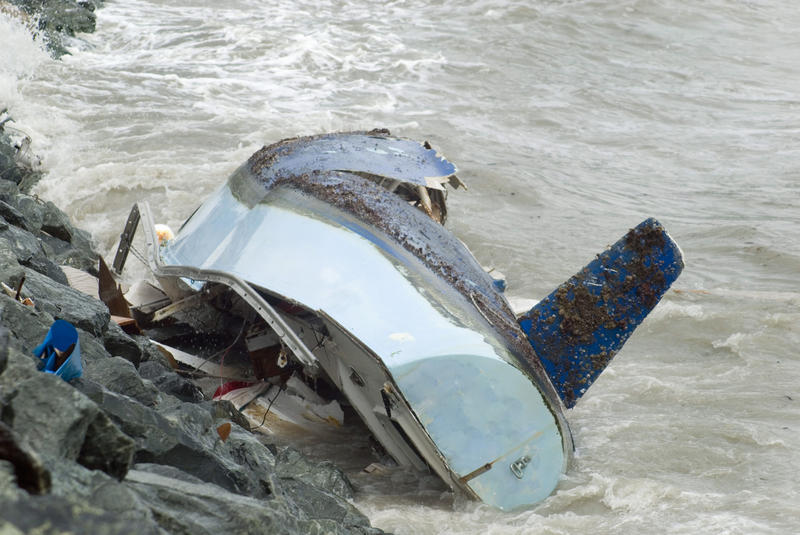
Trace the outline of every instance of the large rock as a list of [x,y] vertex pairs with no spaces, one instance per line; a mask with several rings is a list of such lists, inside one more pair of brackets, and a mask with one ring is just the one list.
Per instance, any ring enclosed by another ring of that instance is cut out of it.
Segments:
[[49,457],[76,460],[82,448],[88,427],[98,413],[97,406],[56,376],[37,372],[26,380],[20,382],[15,386],[18,393],[8,404],[13,414],[13,428],[39,452]]
[[89,252],[94,252],[90,235],[84,231],[73,226],[68,216],[49,200],[42,205],[42,219],[41,230],[56,238],[71,244],[76,247],[81,248]]
[[[22,497],[18,500],[0,501],[0,533],[12,535],[23,534],[81,534],[104,535],[128,535],[133,533],[145,535],[163,535],[164,533],[151,516],[120,513],[99,508],[95,501],[75,499],[65,496],[48,495],[36,497]],[[127,505],[131,501],[119,503]]]
[[[34,234],[41,242],[47,257],[57,265],[67,265],[97,275],[97,266],[99,256],[95,250],[90,236],[84,231],[73,227],[68,216],[60,210],[51,202],[43,202],[37,198],[22,194],[18,194],[7,201],[21,218],[13,220],[6,217],[0,204],[0,216],[4,216],[7,221]],[[14,217],[15,212],[9,212],[9,216]]]
[[132,338],[126,333],[122,329],[115,321],[109,321],[107,329],[103,334],[103,342],[106,349],[111,355],[121,357],[127,360],[138,368],[142,359],[143,350],[137,341]]
[[49,492],[51,488],[51,478],[50,473],[43,465],[37,454],[20,440],[11,428],[0,421],[0,458],[13,466],[15,484],[31,494],[44,494]]
[[10,224],[0,216],[0,240],[2,246],[14,254],[19,264],[30,268],[62,284],[67,285],[67,279],[63,272],[47,255],[48,251],[46,245],[34,235],[28,231]]
[[41,229],[44,218],[44,203],[35,197],[29,195],[21,194],[15,198],[14,203],[15,207],[23,217],[23,225],[18,225],[35,234]]
[[23,228],[29,231],[33,231],[37,230],[34,225],[30,225],[28,221],[23,214],[14,206],[4,201],[0,200],[0,216],[12,225]]
[[53,262],[60,266],[69,266],[91,274],[97,277],[98,271],[97,267],[99,255],[90,247],[77,246],[54,237],[40,230],[38,236],[46,246]]
[[14,415],[9,406],[12,400],[19,394],[18,385],[23,382],[36,376],[42,374],[37,369],[35,360],[33,357],[21,352],[13,345],[9,344],[9,351],[5,368],[0,376],[0,418],[7,424],[13,427],[13,421]]
[[87,430],[84,442],[77,459],[78,463],[87,468],[101,471],[119,480],[124,478],[132,462],[135,449],[135,442],[119,430],[104,412],[99,412],[97,416],[92,420]]
[[120,357],[106,358],[87,365],[85,372],[86,377],[102,385],[111,391],[128,396],[148,407],[154,407],[161,401],[162,397],[158,389],[148,380],[142,378],[132,363]]
[[212,484],[191,482],[150,472],[132,470],[127,480],[128,485],[138,493],[141,500],[149,504],[161,527],[171,533],[199,535],[216,535],[220,533],[255,534],[271,533],[292,534],[325,534],[380,533],[366,526],[341,524],[310,519],[303,513],[294,512],[281,498],[259,500],[233,493]]
[[137,461],[166,464],[176,467],[206,482],[215,484],[231,492],[261,498],[268,496],[273,492],[269,480],[264,480],[260,474],[252,472],[235,461],[217,432],[217,425],[207,410],[195,404],[184,403],[163,415],[177,428],[177,443],[169,450],[158,453],[137,453]]
[[134,450],[134,441],[123,434],[92,401],[58,377],[37,371],[33,361],[28,357],[12,349],[7,367],[0,377],[2,419],[15,433],[23,441],[39,454],[48,467],[71,461],[82,464],[88,468],[105,472],[121,480],[131,463]]
[[201,389],[192,382],[179,375],[175,372],[166,368],[160,363],[153,361],[148,361],[140,364],[139,368],[139,372],[142,377],[149,380],[161,391],[170,395],[174,396],[184,402],[199,402],[204,400],[204,396]]
[[275,472],[279,479],[278,487],[282,495],[293,505],[324,526],[337,526],[350,530],[372,532],[368,519],[346,500],[353,498],[353,487],[343,472],[329,461],[316,462],[309,459],[295,449],[288,447],[282,449],[275,457]]
[[[20,193],[18,185],[13,180],[6,180],[4,170],[7,171],[7,169],[3,167],[2,158],[2,143],[0,143],[0,200],[7,203],[15,198]],[[0,137],[2,137],[1,133]]]
[[[8,243],[4,244],[6,249],[13,251],[20,262],[62,283],[67,282],[57,265],[68,265],[97,275],[97,264],[99,256],[94,249],[90,236],[82,230],[76,229],[72,226],[67,215],[62,212],[51,202],[43,202],[37,198],[19,193],[18,188],[10,181],[0,180],[0,233],[7,234]],[[19,230],[7,230],[10,225]]]
[[[2,125],[0,125],[0,177],[5,181],[13,182],[17,187],[22,186],[28,188],[40,179],[42,173],[26,164],[20,156],[20,151],[18,146],[3,129]],[[6,191],[7,186],[0,186],[0,195]],[[0,112],[0,122],[4,119],[3,114]]]
[[371,530],[368,519],[350,503],[340,497],[324,491],[319,488],[295,479],[281,480],[281,490],[284,497],[290,499],[296,507],[303,511],[310,517],[329,529],[339,528],[350,532],[358,529]]
[[26,306],[0,292],[0,321],[10,332],[11,336],[9,346],[14,347],[26,353],[33,362],[34,356],[30,353],[45,337],[54,320],[49,314],[35,310],[33,307]]
[[151,456],[157,456],[175,447],[178,442],[177,428],[152,408],[146,407],[130,397],[110,391],[98,383],[83,377],[72,381],[72,385],[97,404],[106,415],[127,435],[136,441],[136,455]]
[[344,472],[329,461],[314,462],[309,459],[296,450],[290,447],[286,447],[279,452],[276,458],[276,471],[278,476],[283,479],[294,479],[323,490],[336,496],[346,499],[353,499],[353,487]]
[[38,310],[44,311],[55,318],[63,319],[70,322],[76,327],[84,330],[95,336],[102,336],[107,328],[110,318],[110,314],[105,304],[98,300],[30,269],[26,269],[25,294],[30,296]]
[[64,36],[72,36],[80,32],[93,32],[96,24],[95,8],[101,2],[91,1],[57,0],[8,0],[13,4],[17,5],[26,13],[38,21],[38,29],[44,36],[44,40],[53,55],[57,57],[68,53],[64,45]]
[[75,381],[75,386],[98,404],[101,408],[125,433],[136,441],[135,462],[140,463],[153,463],[173,466],[206,482],[215,484],[232,492],[259,497],[265,497],[272,493],[269,480],[237,463],[217,433],[215,422],[208,410],[195,404],[181,403],[162,412],[145,406],[131,398],[108,390],[91,380],[83,378]]

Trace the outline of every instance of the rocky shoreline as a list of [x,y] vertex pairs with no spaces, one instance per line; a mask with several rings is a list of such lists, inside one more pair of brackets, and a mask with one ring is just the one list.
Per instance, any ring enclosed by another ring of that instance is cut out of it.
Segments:
[[[180,534],[257,533],[380,533],[351,503],[354,489],[344,473],[329,462],[313,462],[292,448],[265,445],[250,431],[248,422],[230,402],[207,401],[198,387],[174,371],[167,359],[146,337],[126,334],[112,318],[105,303],[69,287],[62,265],[97,275],[98,256],[87,233],[74,227],[59,208],[28,193],[41,174],[26,153],[29,140],[15,138],[9,115],[0,112],[0,281],[18,293],[12,296],[0,290],[0,533],[91,533],[95,534],[164,533]],[[40,372],[32,352],[57,318],[69,321],[78,329],[84,375],[67,383],[55,375]],[[40,1],[19,0],[18,6],[60,6],[61,12],[90,13],[94,29],[94,2]],[[52,16],[40,15],[39,29],[50,32],[64,32]]]
[[94,32],[96,25],[96,19],[95,10],[102,6],[104,0],[0,0],[0,13],[4,13],[22,20],[31,30],[35,39],[41,39],[55,58],[69,53],[66,47],[66,41],[81,32]]

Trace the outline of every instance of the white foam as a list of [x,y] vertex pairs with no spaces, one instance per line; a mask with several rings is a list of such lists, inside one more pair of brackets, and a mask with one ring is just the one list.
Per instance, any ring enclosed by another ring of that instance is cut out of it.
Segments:
[[26,21],[16,15],[22,13],[9,8],[8,12],[0,8],[0,50],[2,50],[2,61],[0,61],[0,107],[9,107],[13,113],[15,107],[22,99],[19,89],[19,82],[30,77],[44,63],[50,61],[48,54],[43,48],[41,41],[34,41],[31,31],[34,20]]

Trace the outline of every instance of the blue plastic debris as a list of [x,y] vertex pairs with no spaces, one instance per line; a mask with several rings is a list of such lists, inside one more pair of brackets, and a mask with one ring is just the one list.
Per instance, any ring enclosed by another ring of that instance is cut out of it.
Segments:
[[77,331],[72,324],[64,320],[56,320],[51,327],[42,343],[33,350],[33,354],[44,362],[42,371],[56,375],[67,381],[82,376],[82,366],[79,340]]

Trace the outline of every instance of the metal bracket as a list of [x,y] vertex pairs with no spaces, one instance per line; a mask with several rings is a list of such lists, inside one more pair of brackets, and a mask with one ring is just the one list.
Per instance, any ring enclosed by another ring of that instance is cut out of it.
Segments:
[[527,455],[523,456],[514,462],[510,465],[510,469],[514,476],[518,479],[522,479],[524,474],[523,473],[525,469],[531,460],[531,458]]
[[137,203],[132,208],[123,231],[120,237],[120,241],[112,266],[114,271],[117,275],[121,275],[123,269],[131,246],[132,241],[137,229],[140,219],[140,212]]

